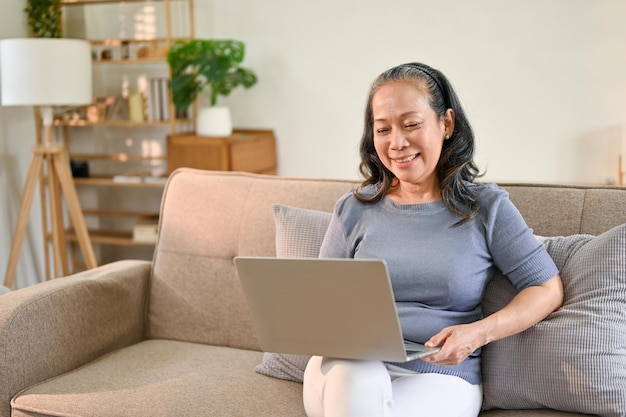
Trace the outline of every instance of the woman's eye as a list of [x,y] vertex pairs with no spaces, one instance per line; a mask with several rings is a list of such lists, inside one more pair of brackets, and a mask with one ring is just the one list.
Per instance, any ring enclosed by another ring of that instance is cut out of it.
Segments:
[[389,131],[387,128],[378,128],[377,130],[376,128],[376,133],[380,135],[385,134]]
[[405,126],[405,128],[410,129],[410,128],[414,128],[418,127],[419,124],[417,123],[407,123]]

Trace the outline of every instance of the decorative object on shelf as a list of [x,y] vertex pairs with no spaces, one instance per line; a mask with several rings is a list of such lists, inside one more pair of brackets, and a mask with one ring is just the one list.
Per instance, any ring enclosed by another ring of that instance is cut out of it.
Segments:
[[121,59],[129,59],[130,57],[130,45],[129,41],[122,41],[121,44]]
[[[71,223],[77,235],[82,254],[87,268],[95,268],[97,264],[66,156],[64,145],[52,141],[53,106],[68,105],[82,105],[90,103],[92,92],[91,56],[89,43],[84,40],[29,38],[0,40],[1,104],[8,106],[39,106],[45,134],[45,143],[35,145],[23,193],[4,283],[8,287],[12,287],[20,250],[26,229],[35,189],[44,165],[47,166],[48,191],[55,276],[68,275],[68,263],[61,197],[64,196]],[[43,217],[46,218],[46,201],[42,199]],[[47,260],[48,246],[45,250]]]
[[226,106],[218,111],[217,102],[218,96],[228,96],[234,88],[241,86],[249,88],[257,83],[257,77],[253,71],[240,66],[245,54],[245,44],[235,40],[213,40],[195,39],[188,41],[177,41],[169,49],[167,59],[172,73],[171,86],[174,105],[178,111],[185,110],[197,99],[200,94],[206,94],[209,99],[208,106],[200,106],[197,117],[196,128],[196,134],[203,136],[230,136],[232,132],[232,124],[230,116],[230,111]]
[[107,111],[107,120],[129,120],[129,106],[128,99],[120,95],[115,97],[111,105]]
[[134,93],[131,93],[128,98],[128,103],[129,117],[130,121],[137,122],[142,122],[145,120],[144,107],[144,98],[142,93],[138,92]]
[[71,173],[73,178],[89,178],[89,166],[88,161],[80,161],[70,160]]
[[58,38],[62,37],[61,22],[61,0],[28,0],[26,8],[24,10],[27,14],[29,27],[31,32],[34,37],[43,38]]
[[107,48],[105,48],[101,51],[101,55],[100,56],[102,61],[111,60],[113,57],[111,49]]

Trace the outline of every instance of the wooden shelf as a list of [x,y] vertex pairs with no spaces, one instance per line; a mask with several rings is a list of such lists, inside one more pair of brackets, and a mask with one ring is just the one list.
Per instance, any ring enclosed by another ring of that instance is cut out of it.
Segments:
[[117,181],[110,177],[99,177],[79,178],[75,177],[73,182],[77,185],[94,186],[108,186],[131,187],[146,187],[163,188],[165,184],[165,180],[161,181],[154,182],[148,181],[135,182],[127,181]]
[[69,153],[70,160],[90,160],[109,161],[126,162],[149,161],[165,161],[168,159],[164,156],[144,156],[132,154],[125,153],[111,154],[85,154]]
[[[93,127],[97,126],[110,127],[135,127],[133,128],[144,126],[144,127],[157,126],[169,126],[173,122],[168,120],[164,121],[154,121],[136,122],[128,120],[108,120],[95,122],[91,122],[86,120],[72,120],[64,121],[56,118],[53,123],[54,126],[83,127]],[[177,124],[182,123],[190,123],[193,121],[189,119],[177,119],[172,121]]]
[[125,64],[144,64],[159,63],[163,63],[167,62],[165,57],[148,57],[144,58],[115,59],[97,60],[92,60],[93,65],[101,65],[118,64],[116,65]]
[[[73,5],[84,5],[104,3],[119,3],[123,1],[117,0],[61,0],[61,4],[70,6]],[[147,0],[122,0],[128,2],[133,2],[137,3],[140,2],[144,2]],[[165,0],[154,0],[153,1],[162,2]],[[172,1],[177,1],[175,0],[169,0]]]
[[[131,231],[112,230],[88,230],[89,236],[92,243],[99,244],[129,246],[139,246],[152,247],[156,244],[147,242],[140,242],[133,240],[132,233]],[[71,242],[77,242],[77,238],[73,231],[74,230],[66,230],[66,239]]]
[[157,217],[160,215],[158,213],[152,212],[126,211],[122,210],[111,210],[89,209],[83,209],[83,214],[86,216],[109,217],[125,217],[144,218],[148,218]]
[[121,46],[124,41],[130,44],[166,44],[169,42],[173,42],[177,40],[187,39],[189,38],[172,38],[168,40],[167,38],[154,38],[148,39],[126,38],[108,38],[104,39],[93,39],[89,40],[91,45],[112,46]]

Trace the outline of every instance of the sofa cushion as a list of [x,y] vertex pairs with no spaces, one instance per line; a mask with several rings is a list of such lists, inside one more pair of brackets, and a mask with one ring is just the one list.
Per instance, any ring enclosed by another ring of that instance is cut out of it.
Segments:
[[197,416],[305,416],[302,404],[302,389],[300,384],[261,376],[249,371],[260,360],[261,352],[167,340],[148,340],[112,353],[78,369],[34,386],[18,394],[12,401],[12,416],[123,416],[146,417]]
[[[331,214],[326,212],[274,204],[273,206],[276,234],[276,257],[318,257],[321,244],[330,221]],[[265,352],[261,363],[254,370],[261,374],[277,378],[298,382],[302,382],[304,370],[311,356],[305,355],[273,353]]]
[[[545,407],[612,417],[625,415],[626,411],[626,223],[595,237],[588,235],[574,235],[566,237],[541,238],[561,272],[565,294],[564,305],[546,319],[524,332],[485,346],[483,350],[484,408],[528,409]],[[501,308],[517,293],[503,275],[498,275],[490,282],[483,306],[486,315]]]

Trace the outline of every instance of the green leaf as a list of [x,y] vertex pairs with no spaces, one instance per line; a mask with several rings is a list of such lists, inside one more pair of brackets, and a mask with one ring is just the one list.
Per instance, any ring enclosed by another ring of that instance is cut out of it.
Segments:
[[234,40],[213,40],[197,39],[189,41],[177,41],[170,48],[167,57],[172,74],[171,86],[173,101],[177,109],[183,110],[189,107],[202,92],[209,94],[211,105],[216,105],[218,96],[227,96],[236,88],[240,86],[250,88],[257,82],[257,78],[253,71],[238,66],[243,62],[245,54],[245,46],[242,42]]
[[27,5],[24,10],[28,17],[28,23],[33,35],[40,38],[58,38],[62,37],[61,26],[61,4],[60,0],[28,0]]

